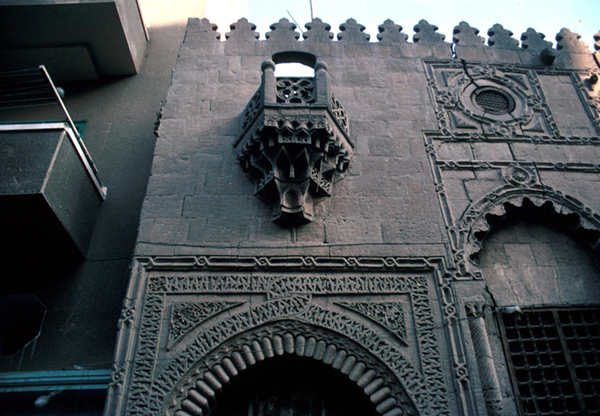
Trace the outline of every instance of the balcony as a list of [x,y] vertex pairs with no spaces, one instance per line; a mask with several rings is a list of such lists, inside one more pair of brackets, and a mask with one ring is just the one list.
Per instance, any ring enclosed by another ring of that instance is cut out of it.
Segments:
[[143,59],[147,37],[137,1],[133,0],[3,0],[0,4],[0,71],[4,71],[35,67],[44,64],[55,80],[89,80],[104,76],[136,74]]
[[313,220],[315,203],[332,194],[334,183],[341,179],[350,164],[354,146],[350,138],[348,119],[343,108],[331,90],[327,66],[321,62],[315,64],[315,77],[274,78],[275,62],[265,61],[262,66],[262,84],[241,114],[241,133],[235,143],[241,167],[256,184],[255,195],[273,206],[273,221],[281,225],[291,227],[304,224]]
[[97,171],[69,115],[45,69],[41,68],[0,74],[0,109],[39,104],[59,104],[64,111],[66,122],[0,123],[0,214],[0,229],[2,233],[0,240],[0,256],[5,262],[20,259],[51,260],[64,261],[83,258],[87,252],[96,218],[102,202],[106,196],[106,189],[102,187],[97,175]]

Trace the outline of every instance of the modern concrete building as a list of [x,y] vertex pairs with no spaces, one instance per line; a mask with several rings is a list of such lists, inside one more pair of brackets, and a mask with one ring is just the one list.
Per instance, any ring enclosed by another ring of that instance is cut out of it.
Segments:
[[[461,415],[600,414],[600,283],[598,279],[600,106],[598,57],[567,29],[560,31],[556,50],[531,28],[518,41],[499,24],[489,30],[487,41],[465,22],[459,24],[450,43],[425,20],[416,24],[412,41],[391,19],[384,22],[374,43],[353,18],[341,26],[336,41],[328,24],[314,18],[301,41],[295,26],[284,18],[260,41],[253,25],[242,18],[227,31],[199,18],[209,6],[199,2],[114,1],[110,2],[0,2],[0,107],[17,107],[0,111],[0,192],[2,260],[6,271],[0,305],[0,414],[211,415]],[[275,76],[276,68],[292,61],[309,67],[313,76]],[[62,101],[55,94],[40,63],[66,94]],[[22,108],[36,99],[59,104]],[[41,83],[35,90],[19,76]],[[15,103],[16,92],[28,101]],[[66,122],[62,102],[71,116]]]
[[[43,0],[2,0],[0,6],[0,255],[3,266],[0,299],[0,414],[102,414],[112,367],[118,324],[143,202],[155,144],[155,129],[189,17],[204,17],[206,10],[215,7],[206,1],[109,0],[105,1]],[[59,392],[43,410],[34,406],[37,397]],[[62,102],[71,119],[64,112],[50,80],[64,91]]]

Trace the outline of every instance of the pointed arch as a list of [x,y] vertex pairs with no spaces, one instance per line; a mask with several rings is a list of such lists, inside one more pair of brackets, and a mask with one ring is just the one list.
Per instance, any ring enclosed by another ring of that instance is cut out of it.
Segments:
[[477,267],[472,260],[482,249],[481,241],[490,229],[494,217],[499,218],[505,217],[510,213],[511,207],[519,208],[528,207],[538,210],[541,215],[545,215],[550,221],[559,220],[565,231],[571,235],[590,250],[596,261],[600,263],[600,216],[582,202],[571,196],[548,186],[538,186],[534,188],[516,188],[509,185],[505,185],[488,194],[467,208],[458,222],[455,238],[456,243],[455,254],[458,268],[465,273]]

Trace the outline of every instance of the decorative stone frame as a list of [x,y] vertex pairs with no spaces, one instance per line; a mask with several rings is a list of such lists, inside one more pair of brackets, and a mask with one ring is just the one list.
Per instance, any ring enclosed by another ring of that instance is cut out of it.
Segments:
[[[332,365],[358,383],[365,384],[363,390],[377,406],[379,414],[390,416],[401,414],[425,414],[452,415],[440,337],[446,332],[436,325],[439,306],[448,320],[455,320],[456,310],[450,287],[440,280],[443,274],[437,269],[444,264],[442,259],[323,257],[279,257],[186,256],[138,258],[138,267],[122,315],[120,336],[107,406],[109,413],[129,415],[167,415],[204,414],[212,399],[199,390],[213,375],[221,383],[252,363],[252,357],[246,356],[241,362],[237,352],[243,356],[245,345],[251,349],[254,359],[261,357],[261,352],[253,348],[259,343],[263,354],[304,354]],[[333,308],[325,308],[316,300],[334,297],[355,300],[357,295],[410,299],[412,320],[416,330],[408,344],[373,327],[382,324],[340,302]],[[227,303],[216,308],[216,313],[182,336],[174,343],[169,341],[169,314],[173,303],[192,297],[202,303],[199,295],[210,296],[221,303],[237,299],[239,304]],[[468,401],[468,371],[456,356],[457,374],[466,390],[459,393],[462,400]],[[460,354],[459,335],[452,326],[452,354]],[[413,348],[418,366],[404,356],[404,348]],[[307,343],[314,336],[314,351]],[[370,385],[375,379],[384,380],[382,384]]]
[[[173,416],[200,416],[208,413],[227,384],[240,373],[257,363],[278,356],[295,355],[320,361],[344,374],[362,390],[376,407],[377,414],[388,416],[411,415],[418,414],[412,402],[406,394],[393,393],[404,389],[391,371],[372,358],[368,352],[359,346],[350,345],[346,340],[332,332],[291,320],[284,320],[258,328],[229,341],[196,365],[174,390],[185,394],[172,394],[165,402],[174,402],[176,410]],[[171,415],[171,410],[165,410],[165,414]],[[399,407],[398,400],[403,400]]]
[[[425,71],[429,81],[429,88],[434,105],[440,132],[445,136],[460,138],[483,139],[487,140],[513,138],[528,136],[558,136],[558,131],[548,107],[545,103],[536,73],[528,68],[508,65],[492,65],[485,63],[471,63],[442,60],[424,61]],[[483,90],[492,90],[504,95],[510,102],[510,111],[499,113],[486,111],[474,101],[476,94]]]
[[564,217],[571,214],[576,214],[580,220],[570,226],[574,234],[590,231],[597,231],[596,236],[593,240],[581,239],[583,244],[587,245],[597,261],[600,255],[600,216],[587,207],[580,201],[553,188],[541,185],[530,187],[515,188],[511,185],[504,185],[470,205],[458,221],[456,232],[456,255],[458,268],[466,274],[481,276],[478,266],[470,259],[482,250],[481,235],[489,232],[490,226],[486,219],[488,215],[502,216],[506,214],[505,203],[520,207],[526,199],[532,202],[535,206],[540,207],[545,204],[549,203],[555,215]]
[[[526,108],[527,98],[521,89],[513,88],[509,88],[494,80],[487,80],[483,79],[469,84],[465,87],[460,96],[460,100],[464,113],[475,119],[487,122],[491,119],[502,122],[510,122],[522,116]],[[475,96],[482,91],[495,91],[505,96],[510,102],[510,111],[499,114],[486,111],[475,102]]]

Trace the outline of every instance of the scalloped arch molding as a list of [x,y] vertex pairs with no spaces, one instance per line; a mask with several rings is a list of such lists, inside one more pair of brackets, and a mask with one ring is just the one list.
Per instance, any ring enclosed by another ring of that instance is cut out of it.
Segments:
[[580,201],[573,197],[551,187],[541,186],[537,189],[520,189],[505,185],[482,198],[467,209],[460,220],[458,253],[462,256],[461,260],[469,259],[470,264],[475,265],[470,259],[482,250],[482,240],[476,234],[486,233],[491,229],[486,216],[491,215],[501,217],[507,215],[506,203],[521,209],[526,199],[538,208],[547,207],[552,210],[553,215],[565,217],[574,214],[578,216],[578,221],[572,221],[568,223],[568,227],[575,237],[589,248],[596,259],[600,256],[600,216]]
[[[173,416],[199,416],[208,414],[229,382],[239,374],[257,363],[277,356],[292,355],[314,359],[339,371],[361,388],[375,406],[378,413],[383,416],[418,415],[412,403],[400,403],[394,395],[397,386],[393,386],[396,377],[389,372],[375,367],[357,355],[349,343],[331,339],[325,339],[317,334],[294,334],[290,327],[276,333],[271,333],[275,328],[270,328],[267,332],[255,333],[238,346],[216,355],[216,359],[205,358],[207,367],[193,369],[192,382],[185,386],[181,384],[173,390],[183,393],[179,399],[167,400],[166,403],[175,403]],[[167,410],[166,414],[172,414]]]

